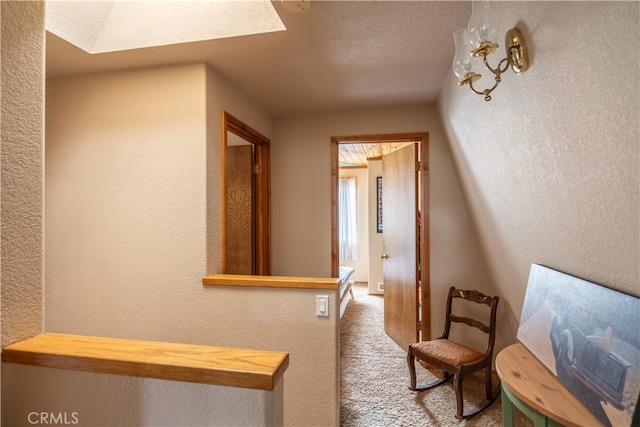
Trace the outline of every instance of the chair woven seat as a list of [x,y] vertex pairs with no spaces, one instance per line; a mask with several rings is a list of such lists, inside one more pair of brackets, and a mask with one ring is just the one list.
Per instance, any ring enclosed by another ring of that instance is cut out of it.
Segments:
[[439,361],[450,365],[455,366],[467,363],[480,359],[483,354],[474,349],[446,339],[437,339],[432,341],[424,341],[413,345],[413,351],[415,356],[424,361],[431,364]]

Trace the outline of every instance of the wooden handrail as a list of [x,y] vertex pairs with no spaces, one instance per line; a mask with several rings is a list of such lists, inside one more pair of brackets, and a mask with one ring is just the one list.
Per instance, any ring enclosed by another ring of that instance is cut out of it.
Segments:
[[203,285],[232,286],[255,287],[299,288],[300,289],[320,289],[337,290],[340,286],[340,278],[334,278],[295,277],[283,276],[270,276],[248,275],[217,274],[217,275],[206,277],[202,279]]
[[5,347],[2,352],[2,362],[103,373],[226,386],[272,391],[287,369],[289,361],[289,354],[285,352],[244,349],[173,343],[50,333],[46,333]]

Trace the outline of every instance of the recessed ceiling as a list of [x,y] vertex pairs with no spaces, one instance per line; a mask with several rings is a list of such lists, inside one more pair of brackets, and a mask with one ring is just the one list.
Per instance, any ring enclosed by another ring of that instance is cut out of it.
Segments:
[[269,0],[234,1],[114,1],[79,1],[58,0],[46,2],[46,29],[87,52],[93,54],[216,39],[286,30],[284,25]]

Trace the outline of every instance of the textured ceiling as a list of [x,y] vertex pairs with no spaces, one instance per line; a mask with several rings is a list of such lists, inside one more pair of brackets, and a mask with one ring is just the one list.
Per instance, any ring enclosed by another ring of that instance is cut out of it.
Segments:
[[52,34],[47,32],[47,76],[51,77],[103,71],[202,61],[206,62],[241,88],[275,117],[300,114],[394,107],[433,103],[439,95],[454,55],[452,35],[455,29],[465,27],[470,15],[471,3],[454,1],[319,1],[315,0],[308,11],[300,13],[287,12],[278,1],[272,2],[287,31],[91,55]]

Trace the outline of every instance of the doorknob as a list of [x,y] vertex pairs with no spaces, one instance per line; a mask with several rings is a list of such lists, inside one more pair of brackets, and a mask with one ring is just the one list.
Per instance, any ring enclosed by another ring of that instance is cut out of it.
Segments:
[[380,259],[385,260],[389,258],[389,255],[387,254],[381,254],[380,257]]

